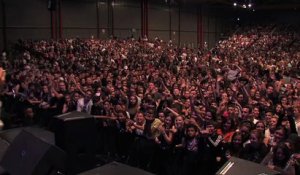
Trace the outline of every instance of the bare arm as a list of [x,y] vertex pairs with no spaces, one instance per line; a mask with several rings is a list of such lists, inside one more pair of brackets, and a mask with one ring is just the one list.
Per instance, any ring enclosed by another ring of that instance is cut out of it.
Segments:
[[178,113],[172,109],[168,107],[166,109],[168,110],[177,117],[178,115],[179,117],[179,113]]

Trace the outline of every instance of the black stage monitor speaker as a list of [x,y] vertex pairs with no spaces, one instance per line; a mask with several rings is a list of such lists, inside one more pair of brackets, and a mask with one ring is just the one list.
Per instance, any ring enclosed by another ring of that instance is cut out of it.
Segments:
[[105,165],[94,169],[92,170],[87,171],[80,174],[78,175],[154,175],[154,174],[147,172],[143,170],[126,165],[121,163],[116,162],[112,162],[110,163]]
[[232,157],[220,168],[216,174],[217,175],[280,175],[280,173],[276,171],[270,169],[265,166],[252,162],[243,159],[235,158],[237,157]]
[[6,140],[5,140],[1,138],[0,139],[0,161],[1,161],[3,157],[6,152],[7,148],[8,150],[9,144]]
[[29,132],[35,136],[36,137],[52,145],[55,145],[55,142],[54,133],[51,132],[38,127],[19,127],[21,128],[17,128],[1,131],[0,134],[0,138],[1,138],[6,141],[10,144],[14,141],[15,138],[24,130]]
[[54,117],[53,125],[52,127],[55,133],[55,139],[56,145],[63,149],[67,154],[68,159],[67,164],[69,174],[75,174],[92,168],[95,164],[96,145],[97,143],[96,135],[97,131],[94,117],[86,113],[74,111],[72,112],[60,115]]
[[[9,146],[9,143],[5,140],[1,138],[0,139],[0,162],[1,162],[3,157],[7,150]],[[0,166],[0,175],[9,175],[7,171],[6,172],[4,168]]]
[[15,138],[8,148],[1,161],[0,164],[9,174],[14,175],[52,175],[66,172],[65,171],[65,153],[58,148],[48,143],[37,137],[33,134],[26,130],[22,130]]

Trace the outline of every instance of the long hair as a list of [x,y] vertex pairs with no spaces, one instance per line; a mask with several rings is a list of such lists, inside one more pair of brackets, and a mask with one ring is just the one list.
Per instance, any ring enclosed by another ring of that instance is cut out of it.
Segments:
[[[288,147],[284,142],[279,143],[274,149],[273,162],[273,164],[276,166],[282,168],[284,168],[289,159],[291,155],[291,152]],[[284,154],[284,158],[283,159],[279,159],[278,154],[277,156],[277,152],[278,150],[282,150],[283,154]]]

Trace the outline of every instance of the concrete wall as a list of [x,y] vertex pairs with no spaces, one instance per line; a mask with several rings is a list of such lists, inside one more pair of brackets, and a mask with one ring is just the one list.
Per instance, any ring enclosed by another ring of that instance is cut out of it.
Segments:
[[72,1],[62,1],[62,17],[63,37],[66,38],[78,37],[81,38],[88,38],[92,36],[96,36],[97,34],[97,14],[96,16],[97,8],[97,4],[93,2],[77,2],[73,3]]
[[114,35],[117,37],[121,37],[121,38],[133,36],[136,38],[140,36],[141,30],[141,16],[140,3],[136,2],[137,3],[132,2],[120,1],[116,1],[116,2],[113,7],[114,7],[114,13],[113,11],[114,19]]
[[169,39],[169,6],[166,4],[149,4],[148,18],[149,22],[148,21],[149,38],[159,37],[161,39],[165,41],[168,41]]
[[[62,38],[69,38],[75,37],[88,38],[92,36],[102,38],[108,38],[112,33],[119,38],[125,38],[131,36],[138,38],[141,34],[141,4],[140,0],[115,0],[113,5],[111,0],[62,0],[62,9],[61,13],[62,19]],[[196,47],[197,43],[197,9],[200,7],[194,6],[188,6],[183,4],[180,9],[175,4],[170,6],[163,1],[155,2],[149,0],[148,21],[148,30],[149,38],[159,37],[165,41],[172,40],[176,44]],[[3,0],[6,7],[6,25],[7,39],[8,43],[14,43],[18,38],[27,39],[49,39],[51,36],[51,23],[50,12],[48,9],[48,0]],[[213,46],[219,37],[224,28],[222,20],[226,19],[221,11],[210,7],[202,6],[203,37],[203,41],[209,42],[209,46]],[[1,49],[3,48],[2,27],[0,25],[1,39]]]
[[[37,39],[50,38],[50,14],[47,10],[47,3],[43,0],[24,0],[20,1],[16,0],[3,0],[5,4],[6,30],[6,34],[8,42],[13,42],[20,38],[25,39]],[[1,27],[1,43],[3,42],[2,29]],[[1,26],[2,24],[2,8],[0,14],[1,18]],[[3,44],[0,49],[3,50]]]

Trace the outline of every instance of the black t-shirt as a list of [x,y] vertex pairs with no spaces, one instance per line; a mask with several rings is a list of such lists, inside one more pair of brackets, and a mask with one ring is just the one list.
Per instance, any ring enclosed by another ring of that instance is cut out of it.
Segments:
[[151,130],[151,126],[154,120],[146,120],[144,132],[144,136],[148,139],[153,139],[153,136]]
[[[63,106],[65,102],[65,97],[64,96],[60,98],[55,97],[54,103],[57,105],[56,110],[57,115],[58,114],[62,113]],[[59,94],[63,94],[63,95],[67,94],[67,91],[58,91]]]
[[261,143],[259,147],[258,148],[254,148],[254,147],[250,145],[252,144],[247,144],[243,150],[242,150],[241,154],[241,158],[243,158],[243,159],[258,163],[262,163],[261,162],[264,158],[268,152],[268,148],[266,147],[264,143]]

